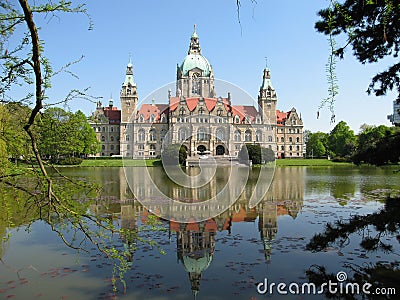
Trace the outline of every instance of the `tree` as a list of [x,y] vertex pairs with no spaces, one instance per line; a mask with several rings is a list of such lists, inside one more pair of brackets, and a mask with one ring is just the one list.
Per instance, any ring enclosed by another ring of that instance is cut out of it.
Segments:
[[400,159],[400,153],[399,148],[400,136],[399,131],[394,127],[389,127],[382,125],[378,126],[364,126],[358,138],[358,144],[355,152],[352,158],[352,160],[355,164],[366,163],[378,165],[386,164],[391,162],[396,164]]
[[75,114],[56,107],[47,109],[43,112],[40,119],[38,128],[40,133],[38,142],[38,146],[41,154],[49,158],[54,162],[58,162],[60,157],[72,157],[90,154],[94,154],[99,151],[100,143],[96,138],[95,132],[88,122],[86,117],[81,111],[77,111]]
[[[44,55],[44,43],[39,37],[39,31],[33,18],[41,14],[53,16],[59,13],[78,13],[88,15],[84,5],[73,6],[71,2],[62,0],[56,1],[45,1],[41,4],[31,6],[27,0],[12,1],[4,0],[0,2],[0,61],[2,67],[0,73],[0,95],[2,105],[8,103],[30,104],[31,108],[27,120],[22,120],[23,127],[18,130],[27,134],[32,155],[31,168],[17,169],[7,166],[7,170],[1,170],[0,183],[0,193],[20,192],[25,195],[28,202],[26,206],[30,209],[36,209],[41,220],[51,228],[62,240],[67,246],[77,250],[86,250],[84,246],[88,240],[102,253],[114,262],[113,284],[118,276],[123,282],[123,274],[129,267],[125,249],[117,249],[111,242],[114,236],[122,236],[127,234],[126,230],[119,228],[113,223],[112,218],[102,215],[96,216],[88,213],[86,209],[82,209],[82,204],[74,198],[78,195],[87,195],[91,192],[97,192],[96,187],[83,181],[73,180],[62,175],[54,166],[51,171],[45,166],[38,144],[40,125],[36,127],[41,112],[46,103],[46,92],[51,86],[51,78],[58,73],[65,71],[69,74],[68,67],[73,63],[68,63],[58,71],[54,71],[49,61]],[[62,102],[75,98],[88,98],[85,92],[72,89]],[[20,86],[28,93],[19,100],[15,99],[12,90]],[[71,146],[63,142],[59,148],[73,153]],[[54,115],[58,117],[58,121],[62,123],[66,115],[59,111],[59,116],[55,110]],[[62,124],[62,138],[68,139],[67,128]],[[4,139],[0,138],[0,151],[4,146]],[[3,106],[0,111],[0,117],[5,118]],[[71,231],[71,235],[64,235],[66,227]],[[4,156],[1,152],[0,159],[4,160]],[[0,129],[4,130],[5,126],[1,124]],[[22,177],[30,180],[18,180]],[[62,218],[62,224],[58,222]]]
[[186,148],[182,145],[178,144],[169,144],[164,146],[161,157],[162,159],[163,165],[185,165],[186,163],[187,156],[187,152]]
[[349,157],[352,153],[355,147],[356,143],[356,138],[353,131],[352,131],[345,121],[340,121],[334,128],[330,133],[328,140],[328,144],[329,148],[335,156],[345,157]]
[[272,149],[262,147],[258,144],[244,144],[238,154],[238,159],[243,162],[251,161],[253,165],[254,164],[260,164],[269,162],[273,162],[275,159],[275,154]]
[[[400,64],[398,61],[398,55],[400,47],[400,7],[397,0],[347,0],[342,3],[332,0],[329,7],[318,12],[318,14],[321,18],[315,25],[317,31],[329,36],[333,46],[331,55],[343,58],[346,48],[351,47],[353,55],[363,64],[368,63],[374,63],[387,58],[393,58],[395,63],[388,67],[388,69],[377,74],[373,78],[367,90],[369,94],[373,93],[377,96],[382,96],[392,89],[396,89],[400,100]],[[346,40],[345,44],[338,47],[332,41],[334,37],[342,34]],[[334,68],[334,63],[329,65]]]
[[328,134],[321,132],[317,132],[315,133],[310,133],[308,139],[306,143],[306,153],[307,157],[321,157],[327,155],[327,150]]

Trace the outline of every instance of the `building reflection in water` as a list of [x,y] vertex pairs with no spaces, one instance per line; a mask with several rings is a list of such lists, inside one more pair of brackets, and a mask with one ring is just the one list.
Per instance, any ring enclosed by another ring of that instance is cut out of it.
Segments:
[[[249,192],[254,182],[250,176],[249,183],[235,203],[222,213],[217,216],[202,222],[179,223],[174,221],[169,221],[169,227],[170,233],[176,233],[177,251],[177,257],[187,272],[190,280],[193,295],[196,296],[200,289],[200,282],[203,272],[212,264],[215,248],[215,239],[218,233],[224,231],[230,232],[236,222],[258,222],[258,228],[263,245],[266,262],[270,262],[273,242],[278,232],[278,224],[277,220],[279,216],[288,215],[295,219],[303,206],[304,188],[304,168],[298,168],[277,168],[270,188],[260,203],[255,207],[249,208]],[[122,227],[137,232],[139,222],[146,222],[146,217],[149,213],[149,209],[142,206],[139,202],[135,200],[124,180],[123,174],[121,174],[120,187],[120,201],[109,206],[115,214],[120,215]],[[91,210],[96,213],[102,213],[104,209],[102,205],[92,205]],[[169,188],[171,195],[182,195],[182,191],[176,190],[180,187]],[[126,245],[136,245],[131,237],[123,237]],[[208,193],[215,193],[219,189],[217,182],[211,183],[214,189]],[[151,207],[150,210],[154,210],[158,207]]]

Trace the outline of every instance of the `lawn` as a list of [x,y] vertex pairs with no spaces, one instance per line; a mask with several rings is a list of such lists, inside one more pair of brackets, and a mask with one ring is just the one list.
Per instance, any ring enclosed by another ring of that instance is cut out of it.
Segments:
[[85,167],[119,167],[128,166],[132,167],[141,166],[155,166],[160,165],[160,160],[158,159],[137,160],[131,159],[85,159],[80,165],[80,166]]
[[277,159],[276,162],[276,166],[280,167],[280,166],[284,167],[285,166],[350,166],[354,165],[352,163],[344,162],[334,162],[330,160],[324,159]]

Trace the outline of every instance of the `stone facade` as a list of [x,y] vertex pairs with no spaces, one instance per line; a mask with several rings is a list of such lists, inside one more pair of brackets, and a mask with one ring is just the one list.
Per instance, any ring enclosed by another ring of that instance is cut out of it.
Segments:
[[[278,100],[276,92],[271,82],[270,70],[265,67],[258,97],[258,107],[232,104],[230,92],[226,97],[217,97],[214,84],[214,73],[211,65],[202,54],[196,28],[191,37],[188,53],[181,65],[177,65],[176,91],[174,97],[171,91],[168,92],[168,103],[162,104],[144,104],[138,107],[138,100],[137,87],[134,81],[133,66],[131,62],[127,65],[125,79],[120,92],[121,107],[119,156],[133,158],[152,158],[160,155],[164,143],[182,144],[187,150],[189,156],[194,157],[203,155],[222,156],[236,156],[244,143],[259,144],[274,151],[277,157],[286,158],[295,158],[303,156],[303,121],[294,108],[288,112],[282,112],[276,109]],[[110,151],[103,151],[106,156]]]

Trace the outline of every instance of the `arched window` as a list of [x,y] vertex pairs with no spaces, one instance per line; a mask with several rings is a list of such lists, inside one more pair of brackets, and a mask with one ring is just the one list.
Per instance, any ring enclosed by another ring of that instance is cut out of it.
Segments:
[[200,113],[198,114],[204,114],[204,109],[202,108],[200,108],[198,112]]
[[102,144],[102,150],[105,150],[106,149],[104,144],[103,146]]
[[216,137],[217,139],[222,141],[225,140],[225,132],[223,128],[218,128],[216,131]]
[[284,137],[281,137],[281,142],[284,142]]
[[114,127],[111,126],[110,131],[113,132],[114,132]]
[[187,129],[185,128],[180,128],[178,132],[178,140],[180,141],[184,141],[188,138]]
[[103,126],[102,131],[105,132],[106,130],[105,126],[104,128]]
[[127,150],[130,150],[130,145],[128,143],[127,147]]
[[259,130],[257,130],[256,133],[256,141],[258,142],[262,142],[262,132]]
[[240,123],[240,118],[237,114],[235,117],[235,123],[238,123],[236,124]]
[[283,151],[284,150],[284,146],[281,146],[281,150]]
[[141,141],[145,141],[145,133],[144,129],[140,129],[138,132],[138,140]]
[[298,143],[300,142],[300,138],[298,136],[296,139],[297,144]]
[[300,146],[298,144],[296,147],[297,151],[301,150],[300,149]]
[[185,115],[186,114],[186,110],[182,107],[181,107],[179,112],[181,116]]
[[199,75],[198,73],[194,73],[192,76],[192,94],[199,94],[200,92],[200,81],[198,77]]
[[222,116],[223,112],[223,111],[220,107],[217,111],[217,116]]
[[197,140],[200,141],[205,141],[206,139],[206,129],[201,127],[201,128],[198,129],[197,136]]
[[268,136],[268,142],[272,142],[273,140],[272,136]]
[[155,129],[151,129],[149,132],[149,141],[156,141],[156,131]]
[[252,134],[251,129],[250,131],[249,129],[245,131],[245,141],[248,142],[252,141]]
[[240,142],[241,140],[241,132],[239,130],[235,130],[234,135],[234,141],[236,142]]
[[110,148],[112,150],[114,150],[114,145],[111,145]]
[[166,117],[163,115],[161,118],[161,123],[166,123]]
[[289,146],[289,150],[292,151],[293,150],[292,146]]
[[140,114],[139,118],[139,122],[142,123],[144,122],[144,118],[143,114]]
[[102,141],[104,142],[106,140],[104,135],[103,137],[102,135],[101,140]]
[[292,142],[293,141],[292,137],[289,137],[289,142]]
[[114,141],[114,137],[112,135],[110,138],[111,143],[112,142]]
[[155,121],[155,117],[154,114],[151,114],[150,118],[150,122],[153,123]]
[[156,145],[155,144],[151,144],[150,147],[150,148],[151,151],[155,151],[156,149]]

